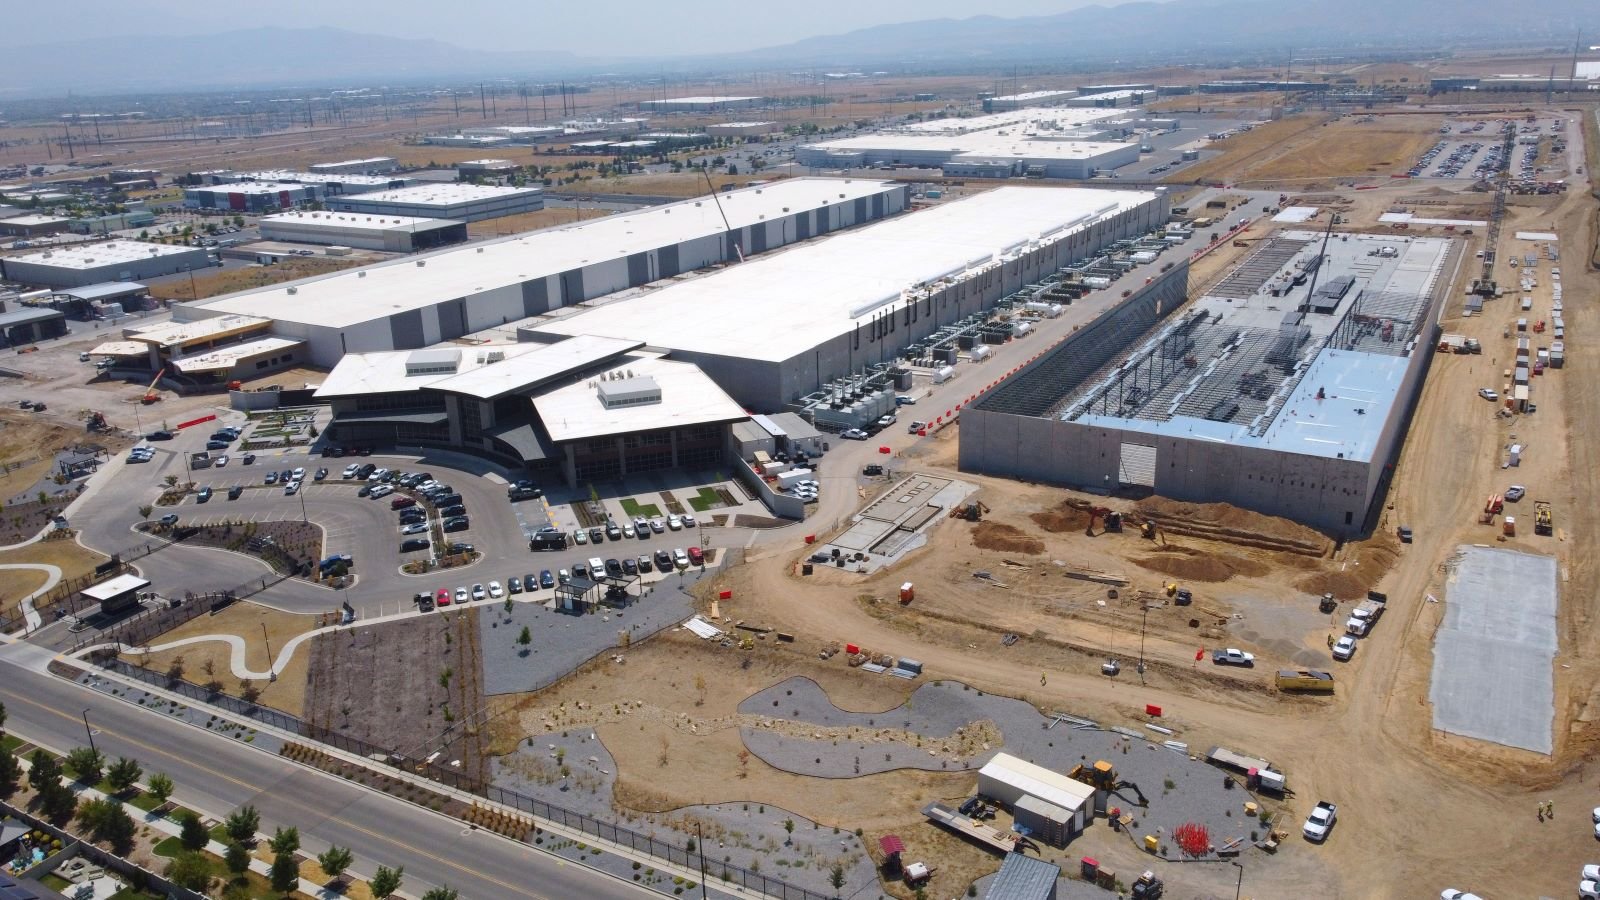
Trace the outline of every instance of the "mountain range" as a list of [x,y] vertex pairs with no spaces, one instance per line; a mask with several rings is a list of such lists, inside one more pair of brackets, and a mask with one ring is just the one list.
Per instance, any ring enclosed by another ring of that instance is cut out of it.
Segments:
[[[1472,45],[1560,46],[1574,40],[1584,23],[1593,27],[1593,0],[1189,0],[1141,1],[1109,7],[1092,6],[1047,16],[923,20],[851,30],[752,51],[712,55],[635,58],[580,56],[558,47],[537,46],[518,52],[488,52],[430,39],[402,39],[327,28],[259,28],[199,36],[163,37],[154,43],[127,39],[92,39],[7,48],[7,96],[33,96],[70,90],[81,93],[326,85],[343,83],[418,84],[446,79],[572,77],[604,72],[648,74],[804,66],[833,66],[914,71],[996,72],[1019,63],[1045,63],[1062,68],[1112,63],[1122,67],[1287,58],[1287,54],[1351,52]],[[130,55],[128,47],[136,43],[161,49]]]

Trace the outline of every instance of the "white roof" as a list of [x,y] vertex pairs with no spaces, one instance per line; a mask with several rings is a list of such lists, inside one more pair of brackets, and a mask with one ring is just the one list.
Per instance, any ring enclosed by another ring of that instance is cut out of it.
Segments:
[[347,185],[386,186],[394,182],[396,178],[385,175],[374,175],[306,172],[290,170],[258,170],[233,173],[232,178],[262,182],[321,183],[337,183]]
[[72,269],[85,269],[108,265],[138,261],[155,257],[188,254],[206,255],[204,249],[125,240],[112,241],[62,246],[14,257],[10,261]]
[[[345,354],[318,389],[316,397],[328,397],[413,391],[425,388],[460,393],[483,399],[490,399],[540,384],[574,371],[585,369],[639,347],[641,342],[589,336],[580,336],[553,344],[529,343],[441,347],[423,351],[408,350]],[[406,363],[414,354],[436,352],[441,349],[460,353],[456,371],[407,376]]]
[[170,364],[181,372],[192,374],[201,372],[230,370],[239,362],[248,358],[275,352],[302,345],[304,341],[276,336],[267,336],[210,350],[190,356],[177,357],[170,360]]
[[174,346],[223,335],[229,332],[244,331],[271,324],[271,319],[244,315],[227,315],[188,322],[172,321],[154,324],[129,327],[124,329],[124,337],[130,340],[163,346]]
[[1052,139],[1000,133],[994,129],[963,134],[888,134],[854,137],[808,145],[833,151],[878,152],[906,151],[915,152],[949,153],[963,157],[1038,160],[1087,160],[1124,150],[1130,145],[1122,142],[1110,142]]
[[398,189],[365,193],[341,199],[351,202],[370,203],[377,202],[410,205],[451,205],[505,197],[535,195],[542,193],[542,188],[534,187],[492,186],[476,185],[458,182],[443,183],[426,183]]
[[1013,102],[1025,102],[1060,97],[1071,97],[1076,96],[1078,92],[1074,89],[1057,89],[1053,90],[1042,90],[999,96],[990,98],[994,101]]
[[1069,812],[1074,812],[1091,800],[1095,792],[1093,787],[1053,771],[1005,753],[998,753],[980,769],[980,778],[991,778],[1020,789],[1024,794],[1035,797]]
[[[257,195],[264,194],[276,194],[286,191],[300,191],[313,190],[315,185],[301,182],[253,181],[242,181],[238,182],[220,182],[214,185],[186,188],[187,191],[207,191],[215,193]],[[319,178],[334,176],[315,176]]]
[[670,106],[675,105],[702,105],[706,104],[751,101],[756,101],[763,98],[751,96],[690,96],[684,97],[669,98],[662,100],[652,100],[642,101],[642,105]]
[[279,224],[345,230],[359,230],[379,232],[395,230],[402,231],[433,228],[441,225],[456,224],[458,220],[434,218],[401,216],[390,214],[295,210],[265,216],[260,220],[262,224],[270,226]]
[[599,397],[602,374],[534,396],[533,402],[541,421],[553,441],[561,442],[594,437],[743,419],[747,415],[743,409],[695,365],[634,353],[607,371],[653,380],[662,393],[660,402],[607,408]]
[[[71,221],[67,218],[44,214],[24,214],[6,217],[5,221],[8,226],[43,225],[62,223]],[[25,259],[28,257],[15,257],[12,259]]]
[[939,134],[953,132],[967,133],[988,130],[1007,129],[1017,134],[1078,128],[1089,124],[1127,115],[1127,110],[1095,108],[1025,108],[972,117],[936,119],[899,126],[893,131],[906,134]]
[[89,352],[94,355],[124,357],[133,356],[140,356],[148,354],[149,346],[145,344],[133,341],[112,341],[99,344]]
[[532,330],[552,334],[598,334],[633,337],[651,346],[782,362],[845,332],[916,286],[999,262],[1000,258],[1043,236],[1075,230],[1158,198],[1155,193],[1074,188],[1005,187],[837,235],[641,295],[537,322]]
[[713,127],[749,127],[775,125],[778,123],[762,120],[764,121],[744,121],[720,123],[715,123]]
[[[719,195],[720,208],[707,197],[613,215],[560,228],[522,234],[423,255],[185,305],[178,314],[186,314],[190,307],[229,313],[257,313],[285,321],[332,327],[346,326],[568,271],[577,267],[625,258],[635,253],[726,233],[722,212],[735,229],[782,215],[785,207],[798,211],[837,204],[899,188],[891,183],[873,180],[805,178],[784,180]],[[426,267],[417,268],[418,259],[426,259]]]
[[507,159],[485,158],[486,159],[469,160],[456,164],[460,166],[501,167],[514,167],[515,163]]
[[94,600],[103,601],[131,591],[142,589],[149,586],[150,582],[146,579],[133,574],[123,574],[96,585],[84,589],[79,593]]
[[319,166],[328,166],[326,167],[360,165],[396,162],[395,157],[371,157],[313,164],[311,168],[314,169]]

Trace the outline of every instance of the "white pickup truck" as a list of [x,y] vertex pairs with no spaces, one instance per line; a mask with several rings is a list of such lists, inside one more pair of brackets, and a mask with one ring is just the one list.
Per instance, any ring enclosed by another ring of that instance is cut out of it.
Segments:
[[1325,801],[1319,802],[1308,817],[1303,827],[1303,833],[1306,839],[1318,843],[1324,841],[1335,822],[1337,813],[1337,805]]

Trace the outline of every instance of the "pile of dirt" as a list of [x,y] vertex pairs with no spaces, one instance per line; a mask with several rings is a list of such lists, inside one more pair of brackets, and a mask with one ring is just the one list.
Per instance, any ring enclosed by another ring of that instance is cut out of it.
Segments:
[[1398,558],[1399,550],[1396,538],[1387,531],[1358,544],[1349,545],[1340,571],[1319,573],[1305,577],[1296,583],[1297,588],[1311,594],[1333,593],[1340,600],[1363,599],[1368,591],[1374,589]]
[[1166,531],[1205,537],[1216,540],[1319,556],[1325,555],[1332,543],[1328,537],[1314,529],[1283,518],[1266,515],[1225,503],[1189,503],[1152,496],[1136,504],[1136,513],[1154,519]]
[[1236,576],[1255,577],[1265,575],[1270,571],[1270,567],[1258,561],[1227,554],[1214,554],[1202,553],[1189,548],[1169,547],[1164,551],[1137,558],[1133,561],[1144,568],[1170,575],[1187,581],[1204,582],[1224,582]]
[[1030,519],[1044,530],[1051,533],[1082,532],[1089,526],[1089,514],[1065,501],[1051,509],[1031,514]]
[[991,521],[985,521],[978,524],[973,530],[973,544],[981,549],[1032,555],[1042,554],[1045,548],[1042,540],[1030,536],[1016,527]]

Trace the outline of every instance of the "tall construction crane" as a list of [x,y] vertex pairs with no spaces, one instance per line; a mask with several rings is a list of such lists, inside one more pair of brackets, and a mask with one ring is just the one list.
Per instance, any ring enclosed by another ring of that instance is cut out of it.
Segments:
[[1507,193],[1509,186],[1509,169],[1511,156],[1515,148],[1516,126],[1513,122],[1507,122],[1502,135],[1502,143],[1497,172],[1492,176],[1495,182],[1495,192],[1485,242],[1483,267],[1481,277],[1473,286],[1473,293],[1482,297],[1491,298],[1499,294],[1493,273],[1499,237],[1504,215]]

